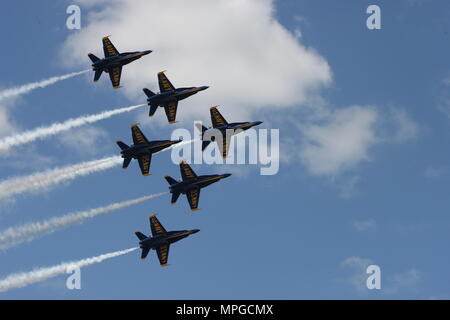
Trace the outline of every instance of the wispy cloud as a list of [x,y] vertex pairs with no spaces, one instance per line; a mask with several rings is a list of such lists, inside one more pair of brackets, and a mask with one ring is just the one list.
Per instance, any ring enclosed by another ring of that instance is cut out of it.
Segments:
[[382,271],[385,269],[380,265],[382,281],[381,282],[381,290],[369,290],[366,285],[369,274],[367,274],[367,267],[374,264],[373,260],[366,258],[355,256],[344,259],[340,264],[341,267],[349,268],[352,270],[352,274],[345,279],[353,288],[358,294],[365,295],[372,293],[377,293],[388,296],[395,295],[399,295],[403,296],[406,294],[410,294],[416,291],[417,286],[422,277],[422,273],[415,268],[409,268],[407,271],[388,274]]
[[425,168],[424,173],[423,173],[425,178],[432,180],[437,180],[443,177],[448,174],[449,170],[449,168],[445,166],[429,166]]
[[402,294],[402,290],[406,290],[410,293],[414,293],[414,292],[422,277],[422,273],[415,268],[411,268],[403,272],[394,274],[393,276],[388,278],[388,286],[383,290],[385,294]]
[[109,150],[110,141],[108,132],[104,129],[92,126],[85,127],[71,130],[57,136],[60,143],[61,147],[66,147],[71,150],[78,152],[80,154],[87,154],[92,156]]
[[362,258],[357,256],[353,256],[347,258],[340,263],[341,267],[346,267],[352,269],[353,273],[347,280],[358,293],[362,294],[366,294],[370,291],[367,287],[367,278],[368,276],[366,272],[368,266],[373,264],[373,260],[366,258]]
[[377,224],[375,220],[373,219],[368,219],[366,220],[361,220],[353,221],[352,225],[357,232],[366,232],[375,231],[377,228]]
[[355,166],[364,161],[371,160],[368,151],[371,146],[377,142],[375,126],[378,116],[378,112],[372,107],[352,106],[347,108],[336,110],[330,113],[323,119],[317,123],[301,125],[300,129],[303,135],[303,141],[300,151],[300,160],[312,174],[319,175],[335,175]]
[[394,141],[394,142],[398,142],[402,143],[413,139],[417,137],[419,133],[419,126],[404,109],[396,108],[391,110],[389,117],[388,117],[392,124],[393,129],[393,133],[388,137]]

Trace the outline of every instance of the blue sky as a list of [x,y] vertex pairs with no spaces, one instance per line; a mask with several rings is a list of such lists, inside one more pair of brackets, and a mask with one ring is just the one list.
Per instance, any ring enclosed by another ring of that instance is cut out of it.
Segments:
[[[242,46],[227,53],[245,56],[256,47],[262,55],[252,53],[261,73],[253,79],[252,74],[233,80],[249,94],[238,91],[235,98],[214,83],[229,83],[212,72],[228,62],[219,50],[198,61],[187,55],[203,48],[200,35],[184,34],[167,40],[171,43],[183,42],[178,53],[160,40],[151,42],[160,30],[126,30],[138,40],[126,39],[108,23],[114,16],[101,0],[90,6],[81,0],[82,28],[76,32],[65,28],[67,1],[13,2],[5,4],[0,29],[3,41],[2,60],[7,61],[0,76],[0,89],[89,68],[85,47],[101,55],[100,37],[96,33],[96,20],[105,31],[110,28],[114,44],[122,51],[151,49],[155,52],[124,68],[123,89],[113,90],[104,74],[101,82],[93,85],[91,72],[1,103],[0,110],[9,117],[3,123],[17,132],[88,113],[145,102],[145,97],[135,88],[155,87],[156,72],[166,68],[175,85],[212,85],[208,90],[180,104],[180,123],[173,127],[164,122],[162,110],[150,123],[145,111],[119,115],[65,134],[22,146],[1,157],[0,180],[119,153],[114,140],[131,141],[129,125],[139,121],[149,139],[168,139],[174,127],[192,129],[191,117],[208,118],[208,106],[219,103],[230,120],[262,120],[264,128],[280,128],[280,173],[261,177],[258,166],[239,166],[232,177],[201,191],[200,212],[191,213],[184,198],[171,206],[169,194],[92,220],[0,253],[0,276],[137,246],[134,229],[149,234],[148,215],[156,212],[166,229],[177,230],[198,228],[202,231],[170,247],[169,268],[161,268],[153,251],[145,262],[138,259],[138,251],[82,269],[82,290],[66,290],[64,276],[0,294],[0,299],[283,299],[349,299],[448,298],[448,268],[450,260],[446,252],[450,225],[448,188],[450,180],[448,143],[450,130],[449,3],[445,1],[299,1],[281,0],[273,2],[273,17],[290,36],[272,47],[270,32],[275,27],[260,16],[245,16],[260,39],[245,40],[246,34],[230,34],[232,44],[242,40]],[[0,203],[0,229],[167,190],[164,174],[179,178],[179,168],[171,162],[169,152],[154,156],[151,177],[141,177],[134,162],[127,171],[116,168],[86,176],[35,195],[23,195]],[[382,290],[369,291],[365,287],[365,268],[369,264],[378,264],[382,272]],[[381,7],[382,30],[368,30],[365,25],[367,5],[376,3]],[[207,30],[227,36],[227,26],[204,25],[205,38],[215,45]],[[197,173],[227,172],[229,168],[203,165],[194,167]],[[197,73],[186,75],[179,69],[203,64]],[[174,16],[184,16],[179,2],[171,1]],[[270,65],[305,72],[279,74]],[[265,85],[262,79],[285,79],[254,89],[254,84]],[[290,55],[298,52],[304,56],[294,64]],[[142,79],[140,69],[150,65],[147,78]],[[127,8],[118,24],[129,22]],[[184,43],[191,37],[196,44],[191,48]],[[78,137],[87,138],[85,143],[73,142]],[[294,41],[305,52],[292,49]],[[178,33],[184,29],[168,23]],[[256,5],[252,0],[242,12]],[[164,53],[177,58],[164,60]],[[162,20],[166,12],[160,8]]]

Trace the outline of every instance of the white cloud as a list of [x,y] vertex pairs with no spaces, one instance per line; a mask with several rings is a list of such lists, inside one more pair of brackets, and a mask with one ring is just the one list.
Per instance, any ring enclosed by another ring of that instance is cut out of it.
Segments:
[[[383,273],[383,269],[380,264],[382,280],[381,283],[382,286],[380,292],[381,294],[388,295],[410,293],[416,290],[416,287],[423,275],[415,268],[410,268],[404,272],[396,273],[390,276]],[[341,267],[349,268],[353,271],[352,275],[344,279],[360,294],[376,293],[379,290],[369,290],[366,284],[369,274],[366,273],[367,267],[374,264],[373,260],[366,258],[355,256],[344,259],[340,264]]]
[[450,77],[448,77],[443,80],[444,85],[449,86],[450,86]]
[[104,130],[100,128],[90,126],[86,127],[74,129],[69,132],[66,132],[58,136],[58,140],[59,139],[62,146],[68,147],[69,149],[77,151],[79,153],[93,155],[100,153],[105,150],[105,145],[104,141],[108,141],[108,133]]
[[[9,111],[10,109],[13,105],[15,101],[15,99],[14,98],[10,98],[0,102],[0,138],[2,138],[11,135],[11,134],[16,132],[17,130],[16,126],[11,118]],[[0,151],[0,157],[3,157],[8,156],[11,154],[10,150],[4,149]]]
[[[20,153],[14,152],[14,150],[10,149],[4,152],[4,154],[0,154],[5,157],[4,162],[5,162],[4,167],[8,166],[12,168],[19,169],[32,169],[34,170],[39,169],[43,169],[47,167],[55,161],[54,157],[47,154],[40,154],[35,145],[30,145],[21,149]],[[34,161],[30,161],[31,158]]]
[[[291,33],[276,20],[273,0],[194,0],[189,2],[172,0],[136,1],[117,0],[108,2],[108,6],[102,6],[103,1],[95,1],[98,6],[88,6],[84,0],[78,0],[84,10],[89,12],[80,31],[71,35],[65,42],[61,51],[65,62],[78,66],[91,64],[86,54],[90,52],[102,56],[101,38],[106,35],[112,35],[111,39],[119,51],[126,51],[150,49],[154,52],[124,67],[121,92],[136,103],[146,101],[141,89],[146,86],[157,92],[156,72],[167,69],[167,75],[176,86],[209,85],[209,89],[181,102],[177,118],[186,124],[188,120],[197,119],[209,122],[208,106],[217,104],[236,121],[253,120],[255,111],[270,110],[294,106],[304,111],[303,124],[300,128],[303,141],[293,141],[288,154],[283,155],[283,161],[299,160],[313,175],[334,176],[353,169],[370,158],[370,149],[376,143],[384,140],[375,130],[382,118],[376,107],[364,106],[351,106],[335,110],[329,107],[318,91],[332,83],[332,73],[327,61],[311,48],[302,44],[301,30],[298,26]],[[395,133],[389,135],[390,140],[401,141],[409,139],[417,133],[417,128],[405,112],[399,111],[394,116]],[[148,118],[148,109],[138,113],[141,124],[167,124],[164,113],[159,109],[155,118]],[[111,91],[109,80],[104,73],[102,82],[95,85]],[[349,182],[349,195],[357,182],[356,177]]]
[[394,132],[392,138],[394,142],[405,142],[413,139],[417,136],[419,131],[419,127],[415,121],[410,117],[408,113],[406,113],[404,109],[396,109],[392,110],[391,119],[394,125]]
[[0,106],[0,137],[2,136],[6,136],[15,130],[9,118],[8,112],[6,108],[2,106]]
[[375,126],[378,116],[377,111],[371,107],[354,106],[341,109],[339,109],[329,113],[320,123],[308,124],[300,127],[303,140],[300,151],[300,159],[310,172],[317,175],[334,175],[353,167],[362,162],[370,159],[368,152],[369,148],[377,142]]
[[394,286],[398,288],[402,287],[406,287],[415,286],[420,279],[421,278],[421,274],[417,269],[413,268],[411,268],[403,273],[395,274],[392,279]]
[[[141,90],[145,86],[156,91],[156,72],[167,69],[167,75],[176,86],[209,85],[209,89],[181,103],[178,116],[181,121],[194,118],[207,119],[208,107],[214,104],[219,104],[237,119],[245,120],[252,111],[261,108],[280,108],[307,103],[319,89],[331,82],[331,71],[326,61],[313,50],[302,45],[295,36],[282,26],[275,18],[273,0],[201,0],[189,1],[157,0],[153,1],[141,0],[132,1],[116,0],[107,7],[89,15],[83,28],[67,39],[62,50],[65,60],[84,66],[90,63],[86,55],[89,51],[102,56],[101,38],[106,35],[112,35],[111,39],[119,51],[126,51],[150,49],[154,52],[124,67],[121,91],[131,99],[146,100]],[[155,117],[166,122],[162,111]],[[109,79],[103,79],[104,85],[110,87]]]
[[404,292],[413,293],[417,292],[417,287],[422,277],[422,273],[415,268],[411,268],[401,273],[396,273],[387,279],[388,286],[382,290],[384,294],[390,295],[397,294],[401,294]]
[[[405,110],[400,108],[384,110],[376,106],[365,106],[357,105],[334,109],[325,101],[318,96],[316,108],[303,110],[294,117],[279,119],[279,115],[271,116],[270,120],[284,125],[288,122],[298,129],[298,135],[284,136],[280,146],[284,149],[281,160],[291,165],[294,161],[300,161],[310,173],[314,175],[331,177],[339,186],[341,197],[348,198],[354,195],[360,176],[350,172],[363,163],[371,160],[371,151],[375,145],[390,143],[404,143],[414,139],[420,134],[419,126]],[[304,120],[298,125],[299,118]]]
[[347,280],[354,288],[357,292],[367,294],[369,291],[366,284],[368,276],[366,272],[368,266],[373,264],[373,260],[366,258],[362,258],[357,256],[353,256],[348,258],[341,262],[341,267],[351,268],[354,272]]
[[347,266],[359,269],[364,269],[364,272],[366,268],[373,263],[371,259],[358,257],[359,256],[352,256],[347,258],[341,262],[341,266]]
[[0,137],[3,137],[9,135],[14,132],[16,131],[16,127],[13,123],[13,122],[10,118],[9,112],[9,108],[13,105],[14,101],[14,99],[7,99],[6,101],[2,101],[0,105]]
[[375,220],[373,219],[368,219],[366,220],[362,220],[354,221],[353,223],[353,227],[354,227],[356,231],[361,232],[375,231],[377,227],[377,224]]
[[444,166],[428,166],[424,171],[424,175],[427,179],[436,180],[441,178],[447,174],[448,172],[448,168]]
[[358,184],[360,181],[360,177],[357,175],[349,175],[351,176],[346,176],[342,179],[335,179],[335,182],[337,182],[339,190],[340,190],[340,196],[344,199],[348,199],[352,197],[357,193],[358,189]]

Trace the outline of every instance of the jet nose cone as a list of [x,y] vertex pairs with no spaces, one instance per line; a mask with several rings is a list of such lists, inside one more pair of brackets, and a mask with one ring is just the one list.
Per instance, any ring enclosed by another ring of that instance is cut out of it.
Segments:
[[255,126],[259,125],[263,123],[263,121],[256,121],[255,124]]
[[201,91],[205,90],[209,88],[209,86],[203,86],[199,88],[200,90]]
[[195,229],[191,230],[191,232],[192,234],[196,233],[200,231],[199,229]]
[[227,173],[225,174],[223,174],[223,178],[226,178],[232,175],[233,174]]
[[147,51],[143,51],[143,55],[146,55],[152,52],[152,50],[145,50]]

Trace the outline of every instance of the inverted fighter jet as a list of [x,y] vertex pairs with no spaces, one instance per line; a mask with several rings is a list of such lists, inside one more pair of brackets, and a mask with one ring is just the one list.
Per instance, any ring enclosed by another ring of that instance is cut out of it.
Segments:
[[92,68],[95,73],[94,78],[94,82],[97,82],[100,78],[102,72],[108,73],[113,86],[113,88],[120,88],[120,82],[122,67],[123,66],[139,58],[152,52],[152,50],[119,53],[119,51],[117,50],[109,39],[109,36],[107,36],[102,38],[104,54],[105,58],[101,59],[94,55],[95,54],[89,53],[88,55],[92,62]]
[[137,124],[131,126],[133,142],[134,144],[130,146],[127,145],[121,141],[115,141],[121,149],[121,154],[124,159],[123,164],[123,169],[127,168],[132,159],[136,159],[138,160],[141,171],[144,176],[150,175],[149,172],[152,154],[160,151],[182,141],[183,140],[160,140],[148,141],[147,139],[139,128]]
[[211,142],[215,141],[215,136],[211,133],[211,139],[209,140],[204,139],[206,132],[211,129],[215,129],[220,131],[222,138],[222,142],[218,146],[224,159],[226,158],[228,153],[229,147],[229,141],[232,135],[237,134],[250,128],[261,124],[263,121],[245,122],[240,122],[228,123],[225,119],[220,113],[217,109],[218,106],[214,106],[210,108],[212,127],[208,128],[204,126],[200,126],[200,124],[196,123],[197,128],[202,132],[202,152],[206,149]]
[[154,214],[149,217],[152,235],[148,237],[138,231],[135,232],[136,236],[140,239],[139,245],[142,250],[141,255],[141,260],[145,259],[151,249],[154,249],[157,253],[158,258],[161,266],[168,266],[167,262],[168,258],[170,244],[171,244],[189,236],[200,231],[199,229],[187,230],[175,231],[171,231],[167,232],[158,220]]
[[199,210],[198,205],[200,193],[200,189],[205,187],[222,179],[231,176],[229,173],[225,174],[221,174],[207,175],[197,176],[190,166],[186,162],[182,161],[180,164],[180,168],[182,179],[181,181],[177,181],[169,176],[165,176],[166,181],[170,184],[169,190],[172,195],[171,203],[175,204],[180,194],[186,194],[191,210],[194,211]]
[[177,123],[175,121],[178,103],[178,101],[182,100],[199,92],[205,90],[209,88],[208,86],[194,87],[189,87],[175,88],[162,71],[158,73],[158,79],[160,91],[161,92],[156,94],[146,88],[142,89],[147,96],[147,100],[149,107],[150,105],[149,116],[152,117],[156,111],[159,106],[164,108],[169,123]]

